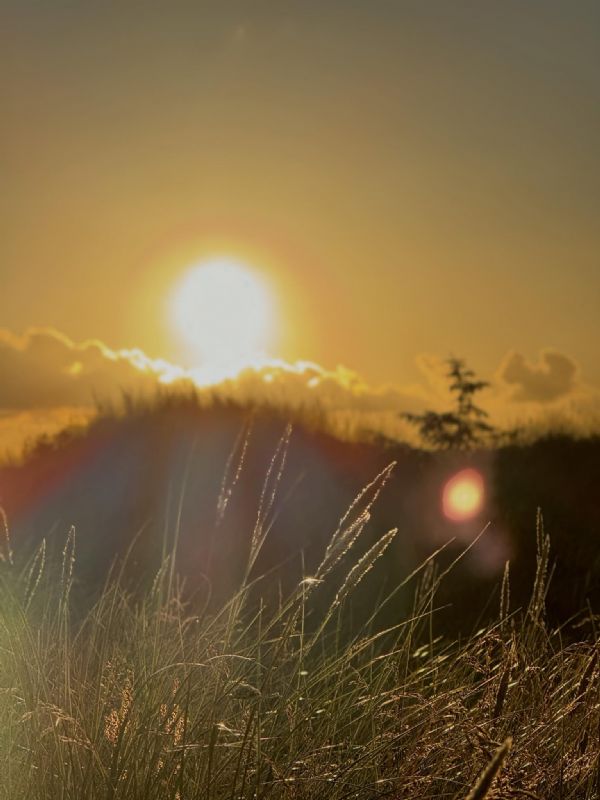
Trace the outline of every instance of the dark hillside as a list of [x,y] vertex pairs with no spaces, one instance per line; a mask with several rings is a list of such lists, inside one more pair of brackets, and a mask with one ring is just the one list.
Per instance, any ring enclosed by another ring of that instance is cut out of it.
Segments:
[[[253,575],[272,569],[277,579],[263,582],[260,592],[278,591],[278,584],[315,572],[322,550],[345,510],[363,487],[393,460],[397,464],[375,505],[360,547],[364,550],[389,528],[399,527],[399,534],[357,594],[355,614],[368,617],[378,597],[388,593],[435,549],[454,539],[439,557],[439,569],[447,565],[490,523],[481,539],[456,567],[454,579],[444,583],[438,597],[440,623],[446,627],[466,629],[497,609],[496,588],[506,560],[511,559],[513,607],[526,604],[535,566],[535,522],[537,506],[541,506],[557,564],[548,603],[550,614],[560,621],[579,611],[587,600],[597,609],[600,593],[600,507],[594,485],[600,470],[600,441],[553,437],[527,445],[467,453],[436,453],[381,445],[348,443],[302,425],[294,426],[279,486],[274,485],[281,463],[275,458],[262,508],[275,488],[276,496],[264,529],[270,528]],[[23,465],[0,468],[0,500],[9,518],[15,552],[24,553],[44,537],[58,558],[70,525],[77,531],[77,579],[82,596],[100,586],[112,562],[136,540],[128,568],[133,582],[151,580],[163,553],[178,536],[179,569],[190,592],[208,593],[218,601],[240,583],[269,468],[285,428],[285,422],[273,413],[254,413],[251,427],[247,411],[231,407],[206,410],[185,404],[100,419],[85,433],[38,446]],[[465,524],[444,519],[440,499],[445,481],[465,465],[479,469],[486,484],[486,504],[480,516]],[[397,619],[411,601],[411,594],[399,592],[381,615],[381,624]]]

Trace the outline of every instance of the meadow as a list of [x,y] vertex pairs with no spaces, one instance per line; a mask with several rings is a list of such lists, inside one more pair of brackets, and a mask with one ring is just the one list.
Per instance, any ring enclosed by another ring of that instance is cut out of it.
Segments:
[[[547,606],[557,574],[552,544],[540,512],[531,516],[532,569],[514,579],[508,566],[485,576],[486,595],[465,563],[485,540],[486,531],[450,545],[429,538],[411,559],[398,563],[391,554],[411,545],[377,511],[403,465],[383,460],[345,505],[331,509],[333,493],[326,494],[327,515],[311,517],[306,495],[294,498],[289,519],[281,511],[294,481],[293,448],[322,483],[335,461],[347,462],[329,439],[321,449],[328,459],[318,463],[308,442],[280,426],[273,442],[259,427],[259,451],[270,453],[259,481],[246,437],[239,436],[223,469],[212,453],[194,483],[194,466],[169,420],[167,427],[180,455],[162,533],[150,548],[144,541],[148,526],[133,527],[121,551],[112,547],[120,525],[141,522],[130,515],[104,516],[30,534],[67,502],[61,493],[51,503],[45,494],[46,516],[18,517],[19,492],[14,491],[15,528],[4,518],[0,580],[0,707],[2,715],[0,797],[178,800],[236,798],[524,798],[596,798],[600,796],[600,671],[596,617],[589,599],[576,615],[561,616],[560,591],[555,591],[554,613]],[[141,455],[131,431],[149,419],[103,421],[96,430],[35,455],[73,481],[74,517],[93,500],[80,478],[80,448],[97,453],[94,436],[121,443],[104,465],[125,464],[124,454],[138,454],[133,467],[166,457],[155,441]],[[327,526],[328,531],[286,560],[292,517],[298,530]],[[188,515],[197,505],[204,505],[219,533],[211,548],[192,558],[207,520]],[[107,469],[99,475],[96,461],[90,479],[100,497],[92,512],[112,504]],[[32,473],[14,465],[3,477],[26,474],[30,498],[40,499]],[[125,498],[137,509],[140,499],[119,471]],[[242,482],[247,471],[260,488],[254,494]],[[210,555],[214,558],[203,576],[195,567]],[[422,454],[420,474],[422,482],[431,464]],[[197,486],[215,487],[209,501]],[[393,561],[393,580],[380,580]],[[213,414],[206,430],[218,428]],[[156,480],[145,496],[158,492]]]
[[600,0],[240,0],[164,2],[0,0],[1,191],[0,238],[0,800],[600,800],[600,374],[598,324],[600,289]]

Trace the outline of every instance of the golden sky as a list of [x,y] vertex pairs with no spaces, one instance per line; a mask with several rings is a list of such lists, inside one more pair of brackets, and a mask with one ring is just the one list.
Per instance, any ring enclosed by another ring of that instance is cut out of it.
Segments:
[[32,327],[50,327],[77,343],[96,338],[113,350],[138,347],[150,356],[193,367],[168,321],[165,297],[188,267],[213,251],[248,261],[271,286],[281,324],[268,353],[275,359],[312,361],[333,373],[343,364],[371,387],[412,385],[422,378],[418,357],[462,356],[487,378],[495,374],[546,376],[550,384],[600,386],[597,319],[600,306],[600,167],[600,5],[587,0],[572,2],[372,0],[122,3],[2,2],[0,76],[2,179],[0,194],[0,328],[19,336]]

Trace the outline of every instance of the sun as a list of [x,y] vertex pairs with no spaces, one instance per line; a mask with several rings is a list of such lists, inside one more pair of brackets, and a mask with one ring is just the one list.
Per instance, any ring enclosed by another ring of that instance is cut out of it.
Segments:
[[480,473],[473,469],[464,469],[448,480],[444,487],[442,497],[442,508],[445,516],[449,519],[457,522],[466,521],[477,516],[483,507],[484,497],[484,486],[483,479]]
[[168,309],[171,326],[197,367],[208,373],[219,375],[231,374],[264,358],[275,336],[275,311],[274,300],[268,284],[258,272],[241,261],[226,257],[214,257],[192,265],[173,288],[169,300]]

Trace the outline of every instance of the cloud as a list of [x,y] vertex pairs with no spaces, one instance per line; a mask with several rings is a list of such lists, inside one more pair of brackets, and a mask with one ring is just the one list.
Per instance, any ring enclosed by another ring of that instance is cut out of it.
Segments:
[[[150,358],[140,350],[112,350],[96,339],[77,344],[54,329],[31,329],[20,337],[0,328],[0,453],[9,448],[15,453],[24,442],[45,432],[54,432],[73,421],[85,421],[93,416],[98,401],[120,401],[124,391],[135,396],[153,394],[162,386],[195,388],[207,405],[214,398],[273,406],[319,422],[344,438],[354,438],[369,431],[415,443],[415,429],[400,417],[403,412],[418,413],[425,409],[446,410],[453,401],[448,391],[445,361],[437,356],[422,354],[415,359],[423,381],[404,388],[385,386],[377,388],[368,385],[356,372],[342,366],[330,371],[312,362],[289,363],[279,360],[266,360],[230,376],[209,374],[200,369],[189,371],[163,360]],[[600,428],[600,392],[580,382],[577,365],[569,356],[547,349],[533,365],[521,353],[510,351],[498,367],[491,391],[482,394],[481,402],[495,424],[517,425],[525,412],[528,420],[541,419],[545,413],[564,413],[582,429],[586,420]]]
[[504,358],[497,372],[497,380],[508,388],[510,399],[516,402],[533,402],[545,404],[564,399],[573,394],[579,389],[579,369],[575,361],[568,356],[555,350],[546,349],[540,352],[537,363],[530,362],[519,352],[511,351]]
[[96,340],[77,344],[55,330],[47,329],[31,329],[20,338],[5,330],[0,330],[0,373],[3,379],[0,385],[0,409],[39,409],[63,406],[94,406],[95,398],[114,399],[123,390],[142,392],[154,389],[167,373],[166,367],[161,371],[161,362],[154,362],[139,351],[114,351]]
[[4,421],[0,429],[0,451],[9,439],[12,450],[16,440],[23,441],[41,432],[45,419],[49,429],[55,430],[66,414],[90,415],[98,401],[119,401],[124,391],[136,395],[152,395],[162,386],[195,387],[201,397],[229,399],[240,402],[262,403],[319,419],[343,435],[352,436],[364,429],[384,430],[390,435],[400,435],[405,431],[399,413],[406,410],[417,411],[424,406],[418,393],[387,387],[371,388],[353,371],[341,366],[329,371],[311,362],[288,363],[278,360],[264,361],[229,377],[210,378],[201,370],[186,370],[163,360],[150,358],[140,350],[112,350],[96,339],[77,344],[54,329],[30,329],[22,337],[0,329],[0,413]]
[[53,329],[31,329],[20,338],[5,330],[0,330],[0,372],[4,378],[0,386],[0,409],[50,408],[57,406],[92,406],[96,399],[111,399],[119,397],[122,391],[145,393],[152,392],[162,385],[192,384],[199,390],[242,401],[247,400],[258,401],[264,399],[274,404],[295,407],[316,403],[329,410],[397,411],[403,403],[413,407],[420,402],[410,394],[388,387],[374,389],[368,386],[357,373],[342,366],[329,371],[312,362],[297,362],[292,364],[279,360],[266,360],[230,376],[220,376],[211,381],[201,369],[186,370],[163,360],[152,359],[139,350],[112,350],[99,341],[93,340],[78,344]]

